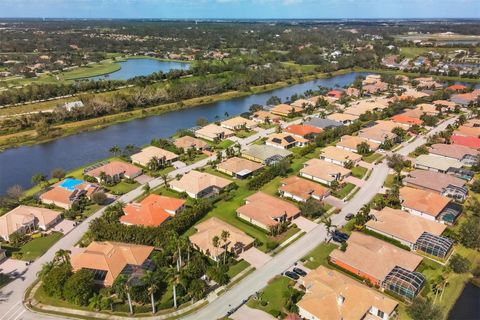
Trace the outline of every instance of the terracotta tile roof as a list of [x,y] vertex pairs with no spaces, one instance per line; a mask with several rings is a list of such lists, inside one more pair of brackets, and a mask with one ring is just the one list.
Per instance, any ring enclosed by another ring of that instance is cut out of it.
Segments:
[[175,146],[179,148],[184,148],[182,149],[187,150],[191,148],[196,148],[201,149],[205,148],[209,146],[209,144],[200,139],[195,138],[190,136],[184,136],[179,138],[174,141]]
[[463,91],[468,89],[468,87],[460,84],[456,84],[452,85],[448,87],[447,86],[447,90],[454,91]]
[[290,125],[284,129],[284,131],[298,136],[304,137],[308,135],[317,134],[318,134],[324,131],[320,128],[315,127],[310,125],[306,125],[294,124],[295,125]]
[[259,163],[248,160],[243,158],[237,157],[231,157],[233,158],[229,158],[217,165],[217,168],[225,170],[233,173],[238,174],[242,172],[250,172],[250,173],[258,170],[263,167],[263,165]]
[[465,136],[478,138],[480,135],[480,127],[476,127],[460,126],[453,132],[454,135]]
[[456,177],[452,175],[447,174],[438,172],[434,172],[426,170],[415,170],[410,172],[409,172],[408,176],[403,179],[404,183],[438,192],[439,193],[443,192],[444,188],[448,187],[449,185],[459,187],[463,187],[465,184],[465,180]]
[[349,114],[345,113],[335,113],[328,115],[326,118],[331,120],[340,122],[349,121],[354,121],[358,119],[359,117],[356,115]]
[[141,266],[150,255],[155,247],[114,242],[99,242],[93,241],[83,252],[76,254],[72,254],[70,261],[74,271],[77,271],[83,268],[107,271],[106,277],[104,281],[105,285],[111,286],[116,278],[120,274],[127,264],[137,266]]
[[264,121],[268,118],[272,122],[276,122],[280,120],[281,118],[280,116],[272,114],[271,112],[263,110],[259,110],[253,114],[253,118],[255,118]]
[[283,132],[281,133],[276,133],[270,134],[267,138],[266,142],[276,145],[284,147],[289,147],[298,143],[307,143],[310,141],[301,137],[295,136],[289,133],[285,133]]
[[347,242],[348,245],[345,252],[335,249],[330,255],[331,258],[342,262],[381,281],[393,270],[396,265],[410,271],[414,271],[422,261],[422,257],[416,255],[408,251],[401,249],[394,245],[373,237],[357,232],[353,232]]
[[268,226],[279,224],[273,219],[285,216],[291,218],[301,213],[300,210],[294,205],[287,201],[274,197],[262,192],[258,192],[245,199],[247,203],[237,209],[237,213],[241,214],[265,225]]
[[336,179],[332,176],[338,175],[343,176],[349,175],[351,172],[350,170],[338,165],[318,159],[312,159],[304,163],[305,167],[300,170],[300,173],[315,177],[327,181],[332,181]]
[[295,176],[292,176],[281,181],[281,185],[279,188],[280,191],[286,192],[300,198],[304,200],[308,200],[312,195],[317,197],[322,198],[328,195],[330,190],[327,188],[319,184],[312,181]]
[[270,110],[272,112],[271,113],[283,116],[287,116],[291,114],[292,110],[296,113],[299,113],[303,111],[303,109],[302,108],[296,107],[286,104],[281,104],[277,105]]
[[450,140],[452,144],[467,146],[467,147],[472,148],[477,150],[480,149],[480,138],[475,137],[452,135]]
[[125,215],[120,217],[120,221],[126,224],[148,226],[158,226],[170,218],[172,214],[168,212],[175,212],[184,206],[185,200],[152,194],[143,199],[140,203],[132,203],[127,205],[124,209]]
[[220,239],[220,245],[217,249],[213,246],[212,239],[216,236],[220,237],[223,231],[228,231],[230,235],[228,239],[228,248],[230,249],[235,246],[241,245],[243,247],[249,246],[256,240],[246,234],[246,233],[216,217],[212,217],[196,225],[195,224],[196,233],[189,237],[190,242],[197,246],[204,253],[208,252],[212,257],[217,257],[225,251],[225,243]]
[[21,205],[17,207],[1,216],[0,217],[0,236],[6,239],[13,233],[20,229],[23,225],[47,226],[51,223],[56,220],[60,217],[60,213],[56,211],[50,209],[30,206]]
[[402,187],[400,190],[400,199],[403,207],[415,210],[432,216],[436,218],[451,201],[451,199],[433,192],[413,188],[409,187]]
[[120,161],[111,161],[111,162],[91,170],[85,173],[87,175],[99,178],[101,172],[104,172],[107,176],[124,175],[128,177],[134,177],[139,175],[142,171],[141,169],[132,164]]
[[257,125],[254,121],[238,116],[226,120],[221,122],[221,126],[224,127],[232,129],[236,129],[236,128],[244,126],[249,129],[256,127]]
[[391,119],[393,122],[411,125],[417,124],[418,125],[422,125],[423,123],[423,121],[417,118],[411,117],[407,115],[401,114],[400,114],[393,116]]
[[342,93],[342,91],[336,90],[332,90],[328,92],[327,95],[328,96],[336,98],[340,98]]
[[450,144],[433,144],[429,149],[429,153],[451,158],[453,158],[458,160],[462,160],[465,156],[469,155],[476,156],[480,155],[480,152],[476,150],[462,145]]
[[328,146],[324,148],[321,151],[320,157],[323,158],[331,159],[335,161],[339,161],[343,162],[352,161],[356,162],[360,160],[361,160],[362,156],[356,153],[332,146]]
[[445,172],[451,168],[455,168],[459,169],[464,166],[460,161],[455,159],[443,157],[431,154],[423,155],[418,156],[415,160],[415,167],[420,167],[420,168],[424,167],[433,168]]
[[451,101],[445,100],[436,100],[432,102],[432,103],[437,106],[437,105],[446,107],[450,109],[454,109],[457,104]]
[[314,104],[312,101],[305,99],[298,99],[291,103],[292,106],[302,108],[302,109],[307,106],[315,106],[315,102]]
[[374,125],[374,126],[363,129],[361,129],[358,135],[360,137],[370,140],[382,142],[395,138],[396,136],[395,134],[391,132],[393,130],[380,126]]
[[392,236],[398,239],[401,239],[410,243],[415,244],[419,237],[425,232],[438,236],[441,235],[446,228],[446,225],[438,222],[425,219],[408,213],[404,211],[386,207],[380,211],[373,211],[369,213],[375,217],[366,223],[366,227]]
[[86,182],[82,182],[70,188],[66,188],[61,186],[65,180],[57,183],[53,187],[53,188],[43,193],[38,197],[43,201],[51,201],[62,204],[69,205],[81,194],[83,193],[89,198],[94,192],[98,191],[99,187],[97,184]]
[[372,142],[368,140],[358,136],[354,136],[346,135],[341,137],[341,141],[337,143],[337,146],[341,146],[350,149],[354,149],[356,150],[358,144],[362,144],[360,143],[365,142],[370,146],[370,151],[375,151],[379,148],[379,144],[377,143]]
[[155,157],[159,159],[161,159],[165,158],[166,161],[170,161],[174,160],[178,158],[178,155],[174,153],[164,149],[153,146],[148,146],[140,151],[140,152],[132,155],[131,158],[132,162],[138,163],[141,165],[146,166],[151,159]]
[[[316,319],[335,320],[341,319],[346,320],[353,320],[368,319],[364,317],[372,307],[377,309],[389,315],[394,311],[398,304],[396,301],[364,285],[337,271],[322,266],[310,272],[303,280],[303,285],[307,288],[306,293],[297,304],[302,309],[316,317]],[[343,297],[343,303],[339,305],[338,301],[339,297]]]
[[196,194],[210,187],[216,187],[222,189],[234,182],[218,176],[203,172],[192,170],[186,174],[181,177],[180,180],[174,180],[170,182],[170,185],[189,193]]
[[469,127],[480,127],[480,119],[476,118],[472,118],[474,119],[469,119],[465,124],[464,122],[464,126]]
[[224,136],[228,137],[234,135],[234,132],[226,128],[221,127],[214,124],[209,124],[195,131],[195,135],[199,136],[206,137],[212,140],[223,134]]

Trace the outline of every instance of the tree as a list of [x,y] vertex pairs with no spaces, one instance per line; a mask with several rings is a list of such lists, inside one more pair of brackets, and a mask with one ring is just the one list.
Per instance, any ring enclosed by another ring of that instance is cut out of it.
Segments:
[[52,270],[55,265],[54,265],[53,261],[49,261],[44,263],[43,263],[41,268],[42,269],[37,272],[37,277],[43,280],[44,277]]
[[228,251],[228,240],[230,236],[230,235],[229,231],[223,230],[222,229],[221,235],[220,237],[223,242],[224,246],[224,259],[223,263],[225,264],[226,262],[226,258]]
[[128,278],[125,275],[121,274],[116,279],[113,285],[114,290],[117,295],[123,300],[123,297],[127,296],[129,306],[130,314],[133,314],[133,309],[131,296],[130,291],[131,289]]
[[6,191],[7,196],[16,201],[18,201],[23,194],[23,189],[20,185],[16,184],[18,185],[14,185],[7,189],[7,193]]
[[160,279],[157,274],[151,271],[147,271],[143,276],[142,278],[142,282],[146,285],[147,285],[149,295],[150,295],[152,310],[152,314],[156,314],[155,305],[154,295],[158,288],[158,284],[160,281]]
[[188,288],[188,293],[193,300],[198,300],[202,298],[205,294],[207,290],[206,284],[203,280],[197,279],[193,279],[190,283],[190,284]]
[[115,146],[112,146],[109,150],[110,153],[115,157],[119,155],[121,151],[120,147],[117,145],[113,145]]
[[94,292],[94,273],[90,270],[85,269],[81,269],[76,272],[66,281],[64,289],[64,298],[68,301],[77,305],[87,305]]
[[368,155],[371,151],[370,152],[370,147],[368,143],[364,141],[360,143],[356,146],[357,152],[357,153],[363,156]]
[[480,217],[472,215],[467,217],[466,221],[461,225],[459,232],[459,239],[460,243],[466,247],[474,249],[480,249]]
[[266,102],[267,105],[277,105],[281,103],[281,99],[277,96],[271,96]]
[[99,205],[102,205],[106,203],[107,197],[105,193],[106,192],[101,191],[97,191],[91,195],[91,200],[95,203]]
[[325,213],[325,209],[324,208],[320,202],[312,198],[310,198],[305,202],[300,205],[300,207],[302,214],[303,215],[310,218],[316,218],[320,217]]
[[177,264],[177,267],[173,266],[170,266],[167,270],[168,277],[172,286],[173,293],[174,307],[176,310],[177,308],[177,293],[176,289],[180,282],[180,273]]
[[63,179],[65,177],[66,173],[64,169],[60,168],[55,168],[57,169],[52,170],[51,174],[52,178],[54,178],[58,180],[59,181]]
[[469,271],[471,264],[469,260],[459,254],[454,254],[450,259],[449,264],[449,268],[450,268],[456,273],[465,273]]
[[209,123],[207,119],[203,117],[201,117],[197,119],[196,122],[197,126],[201,126],[201,127],[205,126]]
[[[218,257],[218,250],[220,243],[220,238],[218,236],[214,236],[212,239],[212,244],[216,249],[215,256]],[[217,261],[217,266],[218,264],[218,259]]]
[[151,188],[149,184],[150,183],[146,183],[142,188],[142,189],[144,193],[144,194],[148,195],[150,192]]
[[331,230],[337,226],[333,225],[332,221],[330,217],[329,217],[325,219],[324,218],[323,222],[325,226],[325,228],[327,232],[327,236],[331,234]]
[[438,307],[434,306],[430,300],[419,297],[417,297],[410,306],[407,307],[407,312],[412,319],[419,320],[440,320],[444,318],[441,311]]
[[263,110],[263,106],[259,104],[253,104],[249,107],[249,111],[252,113],[254,113],[258,111]]
[[70,256],[71,252],[70,250],[60,249],[55,254],[53,262],[57,264],[69,263],[70,261]]
[[159,160],[159,158],[155,156],[149,160],[147,164],[147,168],[152,171],[156,171],[160,169]]
[[89,300],[89,306],[90,306],[97,311],[101,311],[104,304],[103,303],[103,296],[97,293],[94,293],[92,297]]
[[42,173],[38,173],[34,175],[33,175],[31,179],[32,183],[34,183],[36,185],[40,185],[46,182],[47,180],[47,176]]
[[43,284],[43,288],[45,292],[48,296],[60,299],[63,298],[63,289],[65,284],[72,274],[70,265],[66,263],[53,267],[42,279]]
[[396,153],[387,157],[387,165],[391,168],[399,175],[404,168],[410,165],[409,162],[404,159],[402,155]]
[[167,174],[163,174],[162,173],[161,178],[165,187],[168,187],[168,176]]

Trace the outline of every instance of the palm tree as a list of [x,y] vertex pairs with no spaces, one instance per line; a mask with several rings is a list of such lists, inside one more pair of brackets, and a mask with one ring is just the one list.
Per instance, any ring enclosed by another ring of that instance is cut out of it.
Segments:
[[99,293],[94,293],[94,294],[89,300],[89,305],[97,311],[100,311],[102,307],[102,302],[103,298],[102,295],[98,294]]
[[135,151],[136,147],[134,145],[130,144],[129,144],[125,146],[124,150],[125,154],[130,155]]
[[42,268],[37,273],[37,277],[39,277],[41,279],[45,277],[52,269],[54,266],[54,265],[53,261],[49,261],[42,264]]
[[154,294],[158,289],[158,285],[159,279],[157,274],[151,271],[147,271],[143,276],[142,279],[143,283],[147,285],[148,287],[148,293],[150,294],[152,309],[152,314],[156,314],[155,305]]
[[158,157],[154,156],[148,161],[147,166],[149,170],[156,171],[159,169],[159,161]]
[[230,233],[228,231],[224,230],[222,230],[221,235],[222,236],[220,236],[224,244],[224,251],[225,249],[224,256],[224,265],[226,262],[226,258],[228,250],[228,244],[227,240],[229,239],[230,235]]
[[[215,252],[217,259],[218,257],[218,249],[220,242],[220,238],[218,236],[214,236],[212,239],[212,244],[216,249],[216,254]],[[217,267],[218,265],[218,259],[217,261]]]
[[103,171],[101,171],[99,175],[99,178],[101,182],[103,182],[107,181],[108,177],[106,173]]
[[60,262],[65,263],[69,262],[70,258],[70,255],[71,251],[62,249],[60,249],[55,253],[54,262],[62,261]]
[[177,301],[176,288],[180,281],[180,273],[178,269],[178,263],[177,266],[172,266],[166,270],[170,280],[171,285],[172,283],[173,294],[174,304],[174,308],[177,309]]
[[121,151],[120,147],[117,145],[112,146],[109,150],[109,151],[114,157],[118,155]]
[[330,235],[331,233],[331,229],[336,227],[337,226],[333,225],[331,218],[327,218],[323,220],[323,222],[325,226],[327,233],[327,235]]
[[161,180],[162,178],[165,187],[168,187],[168,176],[167,174],[163,174],[162,176],[161,174]]
[[130,292],[130,288],[129,281],[125,275],[119,275],[115,281],[116,282],[116,286],[115,286],[119,292],[117,292],[117,294],[122,295],[126,294],[127,296],[129,306],[130,314],[133,314],[133,309],[131,297]]
[[151,188],[149,184],[150,183],[146,183],[142,188],[145,194],[149,194]]

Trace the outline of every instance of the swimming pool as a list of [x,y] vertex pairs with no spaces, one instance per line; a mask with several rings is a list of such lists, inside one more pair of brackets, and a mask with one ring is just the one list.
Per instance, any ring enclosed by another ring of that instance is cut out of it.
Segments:
[[78,179],[66,178],[60,185],[60,187],[64,188],[70,191],[74,191],[75,190],[75,186],[80,184],[84,182],[83,180]]

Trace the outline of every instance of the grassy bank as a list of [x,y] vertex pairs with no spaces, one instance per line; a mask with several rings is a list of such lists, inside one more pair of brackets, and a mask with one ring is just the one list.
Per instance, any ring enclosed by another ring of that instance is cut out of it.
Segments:
[[[230,91],[214,95],[189,99],[181,102],[171,103],[156,106],[148,108],[135,110],[96,118],[59,125],[54,127],[60,133],[54,137],[48,138],[37,137],[35,130],[29,130],[7,135],[0,136],[0,147],[5,149],[19,146],[35,144],[63,137],[81,132],[103,128],[107,126],[140,118],[147,117],[181,109],[185,109],[219,101],[242,97],[254,94],[266,92],[307,81],[329,77],[324,73],[317,73],[317,74],[305,76],[299,79],[297,78],[286,81],[282,81],[266,85],[251,87],[249,92],[237,91]],[[350,73],[352,70],[342,70],[332,73],[332,76]],[[56,100],[54,104],[61,104],[62,100]]]

